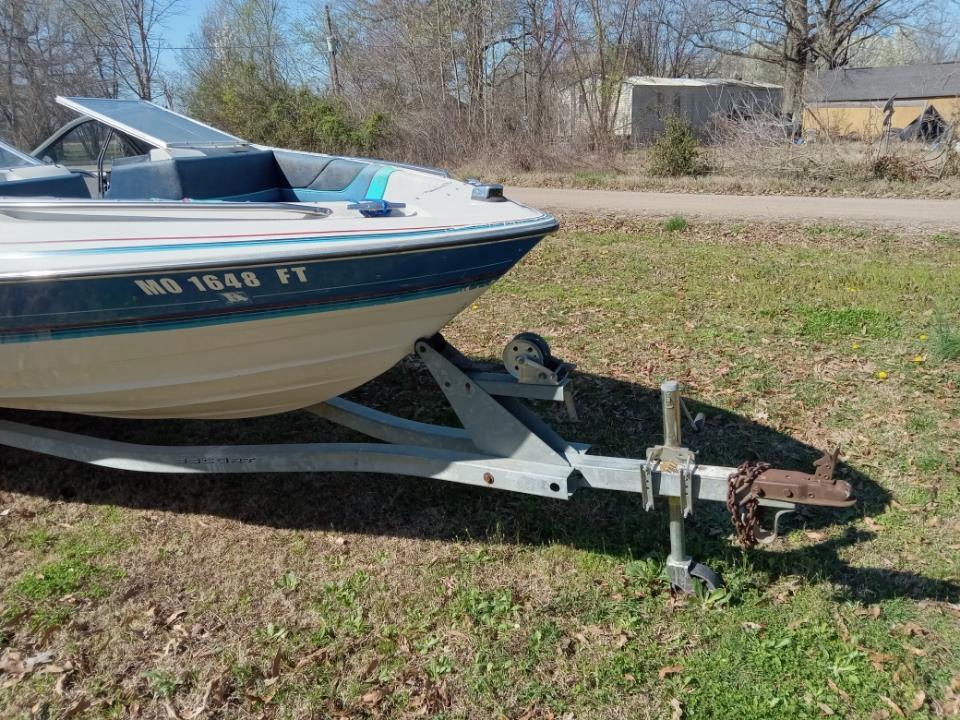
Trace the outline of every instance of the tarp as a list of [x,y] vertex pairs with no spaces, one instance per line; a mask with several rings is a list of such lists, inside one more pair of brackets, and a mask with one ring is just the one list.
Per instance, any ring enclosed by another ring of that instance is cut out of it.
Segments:
[[949,129],[949,124],[933,106],[929,104],[919,116],[900,131],[899,136],[902,141],[913,141],[918,140],[926,142],[932,142],[940,139]]

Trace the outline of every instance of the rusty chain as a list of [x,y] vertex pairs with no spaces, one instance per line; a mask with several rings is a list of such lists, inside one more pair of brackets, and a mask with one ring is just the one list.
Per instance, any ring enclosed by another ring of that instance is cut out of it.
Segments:
[[728,478],[728,491],[726,504],[731,516],[737,539],[744,548],[754,547],[757,543],[757,530],[759,526],[759,495],[752,490],[755,479],[771,467],[769,463],[762,462],[746,461],[739,466]]

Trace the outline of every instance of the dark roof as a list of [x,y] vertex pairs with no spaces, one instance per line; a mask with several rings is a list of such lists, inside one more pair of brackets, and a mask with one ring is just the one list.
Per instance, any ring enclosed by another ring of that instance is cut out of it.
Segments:
[[805,94],[808,102],[883,101],[895,96],[899,99],[916,99],[951,96],[960,96],[960,61],[936,64],[859,68],[846,68],[822,71],[809,78]]

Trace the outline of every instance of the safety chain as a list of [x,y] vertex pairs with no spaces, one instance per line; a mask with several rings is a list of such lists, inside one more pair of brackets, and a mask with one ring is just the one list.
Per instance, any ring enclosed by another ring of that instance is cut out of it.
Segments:
[[759,526],[759,496],[752,490],[755,479],[771,467],[769,463],[762,462],[746,461],[739,466],[728,478],[727,507],[730,513],[737,539],[744,548],[754,547],[758,541],[756,532]]

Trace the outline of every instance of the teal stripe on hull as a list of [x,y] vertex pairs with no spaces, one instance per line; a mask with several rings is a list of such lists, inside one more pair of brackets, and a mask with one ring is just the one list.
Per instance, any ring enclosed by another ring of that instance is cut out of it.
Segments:
[[490,235],[478,238],[477,242],[492,242],[536,235],[542,236],[556,228],[522,227],[533,223],[505,223],[501,225],[481,225],[445,228],[440,230],[387,232],[329,236],[310,236],[302,238],[278,238],[255,240],[238,240],[207,242],[193,242],[186,244],[182,242],[153,245],[127,246],[115,246],[38,251],[29,251],[21,254],[32,256],[119,254],[128,253],[142,253],[160,251],[176,251],[183,252],[192,250],[229,249],[285,245],[304,245],[353,241],[392,240],[407,240],[435,236],[439,238],[462,232],[471,233],[480,230],[490,230]]
[[358,300],[314,306],[306,306],[275,310],[240,312],[234,314],[166,322],[146,323],[122,326],[108,326],[90,329],[53,331],[40,337],[35,334],[9,335],[2,338],[0,344],[17,344],[96,337],[108,335],[131,334],[213,326],[281,317],[298,316],[349,309],[386,305],[453,294],[469,290],[487,287],[491,283],[476,283],[456,287],[408,293],[389,297],[381,297],[374,300]]

